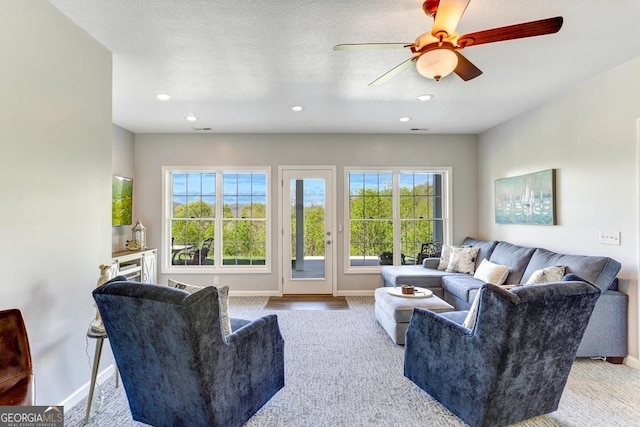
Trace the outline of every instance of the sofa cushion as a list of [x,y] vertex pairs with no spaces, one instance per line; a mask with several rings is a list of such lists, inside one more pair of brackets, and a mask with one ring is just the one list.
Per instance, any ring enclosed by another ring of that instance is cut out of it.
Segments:
[[461,247],[459,248],[454,248],[451,254],[449,262],[446,271],[451,272],[473,274],[475,270],[477,257],[480,249],[476,247]]
[[509,273],[509,266],[500,265],[491,262],[486,259],[483,259],[474,274],[474,278],[484,281],[486,283],[490,283],[496,285],[502,285],[506,279]]
[[470,275],[464,274],[455,274],[457,275],[445,276],[442,279],[442,286],[445,291],[454,296],[469,303],[469,305],[472,301],[471,291],[479,289],[484,283],[484,282]]
[[[385,286],[397,286],[403,284],[421,287],[431,289],[442,289],[441,277],[452,274],[441,270],[427,268],[417,265],[405,265],[401,266],[382,266],[381,273]],[[436,293],[441,294],[441,292]]]
[[586,281],[577,275],[572,273],[571,273],[567,274],[562,278],[562,281]]
[[542,248],[538,248],[534,252],[528,265],[522,277],[522,283],[526,283],[529,278],[535,271],[549,266],[560,265],[566,266],[566,274],[572,273],[583,279],[583,280],[596,286],[602,291],[609,289],[621,267],[620,263],[610,258],[601,256],[568,255],[556,253]]
[[489,259],[498,242],[494,240],[490,241],[480,240],[474,238],[468,237],[463,240],[462,245],[476,247],[480,248],[477,261],[478,266],[483,259]]
[[506,265],[510,267],[510,271],[508,276],[504,283],[507,284],[519,284],[530,260],[536,248],[523,247],[505,242],[499,242],[493,250],[489,260],[495,264]]

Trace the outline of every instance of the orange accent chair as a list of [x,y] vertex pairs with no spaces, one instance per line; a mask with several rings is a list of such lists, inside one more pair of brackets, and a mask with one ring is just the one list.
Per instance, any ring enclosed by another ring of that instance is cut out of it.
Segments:
[[35,386],[31,355],[27,333],[21,311],[17,309],[0,310],[0,406],[28,406],[35,405]]

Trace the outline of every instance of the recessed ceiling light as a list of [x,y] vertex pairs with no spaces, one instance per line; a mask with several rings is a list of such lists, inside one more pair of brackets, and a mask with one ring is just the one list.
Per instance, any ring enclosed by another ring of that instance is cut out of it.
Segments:
[[197,117],[192,115],[188,115],[190,116],[186,116],[186,120],[192,122],[197,121]]
[[430,94],[425,94],[417,96],[417,100],[422,101],[428,101],[434,98],[434,95]]
[[399,120],[402,122],[407,122],[411,120],[411,117],[401,117]]
[[171,95],[164,93],[159,93],[155,95],[158,100],[162,101],[166,101],[170,99],[171,99]]
[[291,107],[291,110],[296,111],[296,112],[301,111],[303,110],[303,106],[299,105],[296,105]]

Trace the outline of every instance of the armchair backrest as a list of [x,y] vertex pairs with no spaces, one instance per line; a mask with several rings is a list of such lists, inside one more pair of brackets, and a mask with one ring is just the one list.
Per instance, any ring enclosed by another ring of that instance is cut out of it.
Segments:
[[284,341],[280,332],[276,314],[266,314],[254,320],[231,319],[232,332],[226,336],[223,331],[218,291],[215,287],[206,287],[192,294],[172,287],[124,281],[106,284],[93,291],[127,396],[132,416],[135,420],[159,427],[189,426],[194,427],[241,427],[284,385]]
[[[487,419],[496,421],[507,415],[506,423],[526,418],[532,414],[549,413],[557,407],[583,335],[600,292],[597,287],[583,282],[563,282],[513,288],[510,292],[491,284],[482,287],[476,322],[472,332],[477,351],[486,362],[483,367],[492,379],[490,392],[486,399],[492,404],[488,406]],[[527,406],[520,401],[504,396],[527,396]]]
[[466,312],[435,313],[419,308],[415,308],[405,339],[405,376],[473,427],[506,426],[532,417],[556,411],[579,345],[600,292],[597,287],[582,281],[566,282],[516,287],[511,291],[489,284],[480,288],[476,320],[471,329],[462,325]]
[[225,365],[233,363],[222,329],[217,293],[215,287],[207,287],[193,294],[170,287],[132,282],[115,282],[96,288],[93,293],[104,323],[105,327],[132,411],[144,419],[153,420],[153,415],[146,412],[158,406],[158,402],[176,408],[168,408],[168,412],[188,414],[194,420],[214,420],[216,414],[210,414],[213,400],[217,398],[213,382],[221,375],[217,373],[226,369]]

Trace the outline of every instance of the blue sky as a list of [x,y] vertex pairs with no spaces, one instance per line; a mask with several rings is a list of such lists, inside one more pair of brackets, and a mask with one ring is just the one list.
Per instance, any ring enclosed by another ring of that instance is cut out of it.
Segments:
[[[217,176],[223,175],[224,181],[223,196],[226,204],[245,204],[266,201],[267,185],[267,175],[262,172],[224,172]],[[215,203],[215,187],[216,173],[212,172],[176,172],[172,173],[173,181],[174,203],[182,203],[200,200],[200,194],[206,203]],[[393,172],[382,173],[352,172],[350,176],[350,194],[358,194],[364,188],[380,190],[392,188]],[[326,197],[323,179],[304,179],[305,205],[323,205]],[[401,187],[411,187],[433,181],[433,173],[400,173],[399,178]],[[291,193],[295,195],[295,181],[291,181]]]

